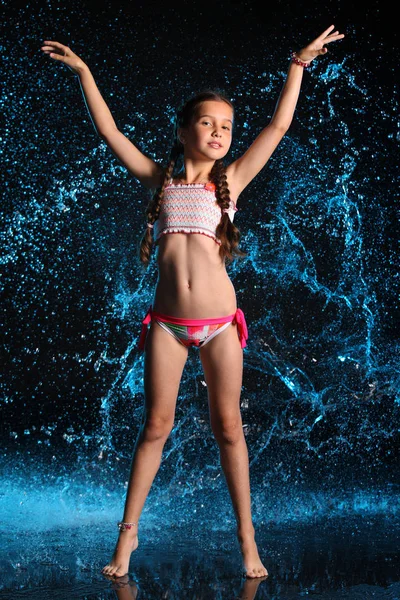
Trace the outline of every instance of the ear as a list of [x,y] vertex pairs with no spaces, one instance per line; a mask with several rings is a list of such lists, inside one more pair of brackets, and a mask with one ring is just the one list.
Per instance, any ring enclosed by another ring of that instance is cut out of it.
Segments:
[[182,144],[185,144],[186,142],[184,130],[182,128],[178,128],[177,132],[177,136],[179,140]]

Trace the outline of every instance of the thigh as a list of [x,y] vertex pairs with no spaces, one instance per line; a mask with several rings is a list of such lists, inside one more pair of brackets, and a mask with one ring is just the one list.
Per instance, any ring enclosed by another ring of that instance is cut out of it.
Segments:
[[208,392],[208,396],[211,425],[214,431],[220,426],[236,425],[241,421],[240,406],[240,399],[243,371],[243,353],[238,336],[237,325],[233,324],[216,336],[199,350]]
[[144,365],[145,420],[168,422],[172,425],[175,413],[176,402],[183,370],[188,356],[188,349],[162,328],[157,323],[152,322],[146,337]]

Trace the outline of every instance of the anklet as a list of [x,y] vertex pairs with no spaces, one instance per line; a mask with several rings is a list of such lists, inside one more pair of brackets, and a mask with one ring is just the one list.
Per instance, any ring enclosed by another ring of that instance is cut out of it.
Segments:
[[120,531],[123,531],[128,530],[132,528],[132,526],[136,525],[137,523],[118,522],[118,527]]

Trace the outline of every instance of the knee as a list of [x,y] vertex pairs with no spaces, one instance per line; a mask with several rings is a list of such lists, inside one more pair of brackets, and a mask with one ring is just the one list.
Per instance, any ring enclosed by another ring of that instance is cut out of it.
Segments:
[[212,428],[216,441],[220,444],[227,444],[232,445],[238,443],[242,439],[243,435],[242,422],[241,418],[236,418],[234,419],[225,419],[213,424]]
[[161,441],[165,441],[168,437],[171,431],[173,426],[173,422],[169,419],[165,419],[160,417],[151,417],[146,419],[143,425],[142,430],[141,436],[144,441],[150,442]]

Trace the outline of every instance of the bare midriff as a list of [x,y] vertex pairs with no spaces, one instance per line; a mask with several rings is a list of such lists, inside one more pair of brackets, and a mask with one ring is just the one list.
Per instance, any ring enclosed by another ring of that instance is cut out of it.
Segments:
[[235,289],[227,273],[224,261],[219,256],[219,245],[210,237],[200,234],[170,233],[161,236],[156,251],[158,270],[158,276],[153,303],[153,310],[169,316],[192,319],[214,318],[234,314],[237,309]]

